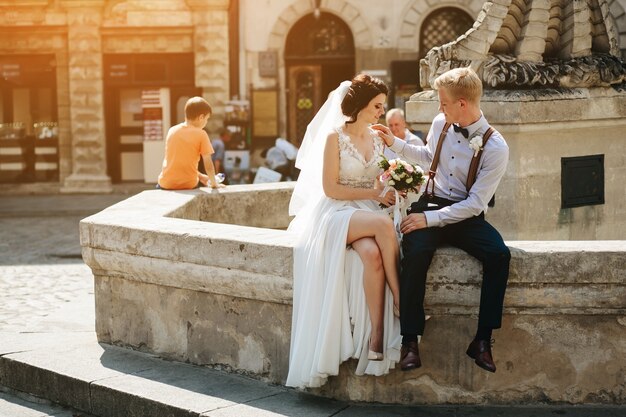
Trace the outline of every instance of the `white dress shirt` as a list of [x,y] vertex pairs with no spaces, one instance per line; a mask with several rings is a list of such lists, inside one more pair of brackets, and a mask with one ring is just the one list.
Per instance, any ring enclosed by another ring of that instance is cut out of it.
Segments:
[[[458,222],[487,211],[487,206],[505,172],[508,160],[509,148],[501,134],[494,130],[484,149],[478,168],[476,180],[469,193],[465,190],[469,167],[474,151],[469,146],[469,140],[476,136],[483,136],[490,126],[482,113],[480,119],[466,128],[470,134],[467,139],[460,133],[455,132],[452,125],[449,129],[442,147],[437,171],[434,182],[434,192],[435,196],[455,201],[456,203],[438,210],[424,212],[429,227],[442,226]],[[410,162],[420,165],[424,170],[426,176],[430,167],[445,120],[445,114],[441,113],[434,118],[429,132],[426,146],[413,146],[397,138],[390,148]]]
[[[425,145],[421,138],[414,134],[407,128],[405,131],[404,139],[396,138],[402,140],[409,144],[418,146]],[[385,147],[384,154],[388,161],[389,160],[394,159],[398,157],[396,153],[388,147]]]

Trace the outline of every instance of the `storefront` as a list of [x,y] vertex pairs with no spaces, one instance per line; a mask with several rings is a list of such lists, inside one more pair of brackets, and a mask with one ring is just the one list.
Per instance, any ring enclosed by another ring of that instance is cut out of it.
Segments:
[[[196,0],[192,1],[162,0],[151,2],[99,0],[87,1],[40,1],[35,9],[32,1],[16,0],[12,2],[0,2],[0,183],[22,186],[28,190],[60,191],[69,193],[110,192],[113,184],[128,181],[155,183],[162,160],[165,133],[170,126],[184,120],[184,105],[187,98],[196,95],[204,96],[213,106],[214,115],[209,122],[208,130],[215,135],[222,126],[226,106],[231,94],[231,55],[230,46],[237,27],[231,30],[232,21],[236,23],[237,3],[229,0]],[[44,187],[33,184],[45,182]]]
[[10,55],[0,56],[0,182],[53,182],[59,180],[59,158],[57,97],[55,56],[51,54],[39,54],[35,55]]
[[166,54],[105,54],[103,58],[104,78],[107,163],[107,172],[113,182],[138,181],[155,182],[162,163],[165,134],[170,126],[184,121],[184,105],[188,98],[201,94],[202,90],[194,86],[194,56],[190,53],[170,53]]

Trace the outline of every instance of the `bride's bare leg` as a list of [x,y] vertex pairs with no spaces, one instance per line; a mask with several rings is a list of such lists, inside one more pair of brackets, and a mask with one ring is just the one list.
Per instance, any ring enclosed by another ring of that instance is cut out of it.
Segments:
[[386,278],[394,299],[394,305],[399,306],[399,248],[392,220],[385,215],[361,210],[357,210],[351,217],[348,233],[347,243],[351,244],[352,242],[365,237],[370,237],[374,239],[379,248],[382,257],[382,261]]
[[383,353],[383,341],[384,327],[383,323],[384,315],[384,305],[385,275],[380,251],[376,241],[372,238],[363,238],[352,242],[352,246],[359,255],[363,263],[364,270],[363,277],[363,285],[371,323],[371,330],[370,345],[369,349],[375,352]]

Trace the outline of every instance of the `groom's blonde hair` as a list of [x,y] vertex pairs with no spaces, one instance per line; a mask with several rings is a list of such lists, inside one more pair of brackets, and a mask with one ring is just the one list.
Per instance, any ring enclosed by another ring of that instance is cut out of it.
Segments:
[[434,88],[438,90],[443,88],[455,99],[463,98],[469,102],[479,105],[482,94],[482,83],[476,72],[469,67],[451,69],[437,77],[434,82]]

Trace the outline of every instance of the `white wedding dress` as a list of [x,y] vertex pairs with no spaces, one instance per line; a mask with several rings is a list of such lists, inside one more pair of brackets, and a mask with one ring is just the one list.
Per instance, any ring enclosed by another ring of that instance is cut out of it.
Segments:
[[[384,313],[384,359],[380,361],[368,361],[367,354],[369,349],[370,323],[363,285],[363,265],[359,256],[346,242],[350,217],[357,210],[380,211],[377,201],[371,200],[337,200],[322,196],[315,206],[306,222],[308,226],[300,232],[294,252],[293,312],[289,371],[286,385],[297,387],[318,387],[324,384],[329,376],[337,375],[341,363],[350,358],[357,358],[356,375],[369,374],[379,376],[387,373],[399,361],[401,340],[399,320],[393,315],[393,299],[390,289],[386,286]],[[342,129],[338,128],[340,156],[339,179],[340,184],[356,187],[369,188],[374,186],[375,177],[379,174],[378,160],[384,149],[382,140],[372,131],[374,151],[372,158],[368,162],[357,150]]]

